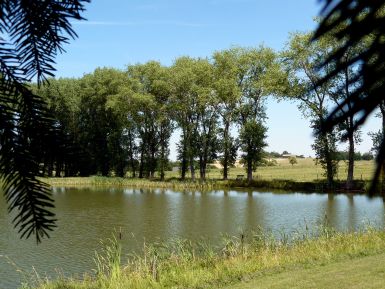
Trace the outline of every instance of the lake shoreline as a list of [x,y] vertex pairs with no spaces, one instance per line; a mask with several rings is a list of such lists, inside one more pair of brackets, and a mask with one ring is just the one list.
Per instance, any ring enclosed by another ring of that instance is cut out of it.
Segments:
[[282,190],[290,192],[319,193],[346,193],[365,194],[368,190],[370,183],[369,181],[355,181],[352,190],[349,191],[345,189],[345,181],[335,181],[335,189],[331,190],[327,189],[326,181],[322,180],[308,181],[298,181],[278,179],[268,180],[254,180],[250,182],[246,180],[231,180],[211,179],[204,181],[197,180],[195,181],[188,180],[182,181],[176,178],[167,179],[163,181],[156,179],[122,178],[116,177],[106,177],[92,176],[90,177],[75,177],[53,178],[42,178],[43,181],[52,186],[75,187],[94,186],[142,188],[142,189],[151,188],[176,189],[183,190],[189,190],[193,189],[204,190],[229,189],[253,189],[276,190]]

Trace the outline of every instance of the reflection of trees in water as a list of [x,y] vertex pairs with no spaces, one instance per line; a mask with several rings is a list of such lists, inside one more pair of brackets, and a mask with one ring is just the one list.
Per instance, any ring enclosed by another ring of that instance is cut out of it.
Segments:
[[357,212],[354,201],[354,195],[352,194],[348,194],[346,195],[347,199],[347,205],[346,207],[348,211],[346,215],[347,217],[347,228],[350,230],[355,229],[362,224],[358,223],[361,221],[357,219]]
[[337,228],[339,228],[338,224],[339,225],[340,224],[338,218],[337,213],[336,213],[338,205],[336,200],[335,199],[335,195],[333,194],[328,194],[326,201],[323,208],[320,213],[323,213],[324,211],[324,215],[326,218],[327,223],[331,226]]
[[261,200],[257,200],[251,192],[247,193],[240,193],[236,196],[233,195],[238,193],[227,190],[207,193],[189,193],[180,198],[175,211],[173,213],[177,215],[173,218],[179,221],[175,224],[177,235],[184,237],[206,237],[214,239],[219,238],[221,234],[236,235],[243,231],[254,230],[259,226],[264,227],[264,208]]
[[354,198],[353,194],[343,195],[348,200],[340,200],[340,196],[337,196],[331,192],[328,196],[324,211],[329,225],[339,230],[349,230],[357,228],[358,224],[357,223],[356,209],[354,203]]
[[142,204],[143,218],[144,223],[142,223],[144,227],[144,232],[147,234],[152,231],[152,232],[156,232],[155,236],[159,234],[161,238],[162,237],[168,237],[173,232],[169,230],[172,229],[169,225],[170,214],[172,214],[169,207],[169,196],[155,192],[154,190],[150,190],[144,195],[144,200]]
[[260,228],[266,229],[265,218],[265,208],[264,204],[263,199],[258,197],[259,196],[253,196],[252,192],[249,192],[248,195],[246,202],[245,213],[245,221],[244,226],[249,230],[256,230]]
[[[225,190],[224,193],[223,204],[220,217],[222,221],[222,225],[219,229],[223,232],[228,232],[228,233],[237,235],[243,232],[248,231],[255,230],[259,227],[264,227],[264,209],[262,200],[253,195],[252,191],[246,192],[229,192]],[[237,194],[237,196],[231,195],[233,194]]]
[[[368,208],[360,200],[357,204],[357,198],[367,198],[364,196],[359,196],[352,194],[340,195],[328,194],[328,198],[320,208],[322,214],[323,211],[327,218],[328,223],[334,228],[341,230],[349,230],[358,229],[369,223],[371,226],[382,227],[385,225],[385,202],[381,202],[380,206],[381,206],[380,210],[371,207],[371,204]],[[371,210],[366,212],[366,208]]]
[[199,229],[200,227],[201,218],[200,214],[201,212],[198,205],[202,196],[201,197],[201,193],[198,193],[194,191],[192,192],[184,192],[182,196],[176,206],[174,212],[175,214],[174,219],[176,222],[176,231],[178,236],[191,238]]

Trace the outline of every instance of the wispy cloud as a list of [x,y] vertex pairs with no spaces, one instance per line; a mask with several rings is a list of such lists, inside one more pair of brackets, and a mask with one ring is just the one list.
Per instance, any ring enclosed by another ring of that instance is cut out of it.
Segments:
[[137,24],[138,23],[132,22],[122,22],[104,21],[72,21],[71,24],[75,25],[94,26],[136,26]]
[[134,9],[139,10],[153,10],[158,9],[158,5],[152,4],[144,4],[142,5],[138,5],[134,7]]
[[212,5],[216,5],[231,4],[238,4],[254,2],[251,0],[209,0],[208,3],[208,4]]
[[126,22],[104,21],[74,21],[70,23],[74,25],[95,26],[112,26],[117,27],[122,26],[148,26],[159,25],[166,26],[187,27],[194,27],[198,28],[201,27],[205,27],[206,25],[200,23],[186,22],[180,21],[158,20],[159,21],[155,20],[153,21],[131,22]]

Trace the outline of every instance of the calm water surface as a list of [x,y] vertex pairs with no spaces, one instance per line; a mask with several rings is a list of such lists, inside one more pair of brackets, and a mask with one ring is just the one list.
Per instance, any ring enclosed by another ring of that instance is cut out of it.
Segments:
[[159,240],[167,240],[174,237],[195,239],[203,237],[211,239],[214,243],[219,241],[221,234],[236,234],[259,227],[276,232],[292,232],[309,224],[314,224],[326,216],[331,225],[340,230],[352,230],[369,222],[373,225],[380,227],[384,226],[384,203],[382,198],[369,198],[357,195],[334,195],[316,194],[225,191],[213,191],[208,193],[192,192],[181,193],[168,190],[110,189],[74,189],[54,188],[54,196],[58,221],[58,227],[51,235],[50,239],[37,246],[33,240],[19,240],[18,236],[12,228],[5,204],[4,198],[0,198],[0,259],[0,288],[17,288],[24,279],[23,274],[17,271],[20,269],[30,275],[33,267],[42,276],[57,276],[59,271],[63,274],[81,274],[94,268],[93,258],[95,251],[100,249],[100,240],[109,238],[117,230],[123,233],[122,245],[125,253],[139,249],[145,240],[149,242]]

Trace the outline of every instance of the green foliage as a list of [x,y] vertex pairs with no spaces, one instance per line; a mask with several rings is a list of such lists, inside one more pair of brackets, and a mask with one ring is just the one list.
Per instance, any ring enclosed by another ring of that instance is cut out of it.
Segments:
[[194,162],[195,158],[199,158],[200,177],[205,180],[207,164],[216,158],[216,152],[218,148],[217,134],[218,124],[216,107],[217,103],[216,95],[212,93],[213,75],[213,68],[210,62],[206,59],[194,59],[187,57],[181,57],[175,61],[174,65],[170,68],[172,89],[171,100],[171,108],[173,112],[172,116],[176,121],[182,132],[182,137],[179,149],[179,154],[182,165],[182,178],[184,178],[187,170],[187,164],[189,164],[192,177],[195,180],[195,171]]
[[4,195],[8,204],[8,210],[16,212],[13,222],[23,237],[35,236],[38,243],[44,237],[48,237],[48,232],[55,227],[54,214],[49,210],[54,206],[49,187],[36,177],[46,175],[41,169],[40,163],[65,155],[65,137],[56,125],[54,118],[50,113],[42,98],[33,93],[27,85],[34,78],[40,86],[49,77],[53,75],[54,70],[54,58],[58,53],[63,51],[63,44],[68,42],[70,38],[75,38],[76,34],[71,25],[70,19],[81,20],[85,1],[80,0],[58,1],[12,1],[6,0],[1,2],[0,21],[1,40],[0,45],[0,174],[2,181]]
[[289,157],[289,162],[293,167],[293,165],[298,163],[296,157]]
[[296,33],[291,35],[287,48],[283,51],[281,55],[284,67],[288,73],[288,88],[283,96],[298,103],[299,108],[305,117],[309,118],[316,137],[312,147],[316,154],[318,161],[324,169],[329,185],[332,186],[334,178],[337,173],[337,165],[336,142],[340,139],[338,130],[333,131],[322,135],[318,134],[321,123],[323,123],[330,108],[329,105],[341,97],[335,95],[336,88],[340,85],[336,79],[330,79],[324,82],[319,86],[315,86],[316,82],[327,74],[330,67],[323,67],[323,69],[318,69],[321,65],[328,57],[330,50],[333,50],[336,43],[325,37],[315,42],[311,42],[312,33]]
[[130,111],[139,137],[138,151],[140,160],[139,165],[139,177],[153,177],[156,170],[159,170],[162,180],[164,177],[169,155],[168,143],[175,124],[170,120],[171,116],[170,97],[171,91],[169,70],[158,62],[151,61],[145,64],[130,66],[128,68],[128,76],[132,79],[135,84],[135,93],[132,99]]
[[[355,161],[366,160],[366,161],[373,160],[374,158],[373,154],[370,152],[363,153],[359,152],[356,152],[354,155],[354,159]],[[348,160],[349,157],[348,152],[344,151],[338,151],[337,154],[337,159],[341,161],[344,160],[344,161]]]
[[273,158],[279,158],[283,156],[279,153],[277,152],[272,151],[274,152],[265,152],[266,156],[266,157]]
[[125,176],[128,172],[132,177],[153,178],[158,170],[161,179],[165,179],[165,172],[168,165],[169,143],[171,134],[178,128],[181,132],[181,139],[178,145],[178,153],[182,179],[186,177],[187,171],[194,180],[198,169],[201,181],[205,179],[208,164],[219,159],[224,166],[224,179],[236,161],[239,144],[231,134],[231,130],[237,125],[242,127],[254,122],[262,123],[265,118],[264,101],[267,96],[274,92],[272,78],[284,75],[281,70],[275,54],[270,48],[260,47],[255,49],[235,48],[215,53],[212,59],[180,57],[168,68],[154,61],[143,64],[131,65],[124,71],[108,68],[99,68],[79,79],[52,79],[52,86],[36,88],[36,92],[46,99],[53,114],[57,116],[59,126],[63,127],[73,147],[77,148],[78,153],[71,158],[48,160],[44,161],[42,167],[52,176],[102,175]]
[[246,48],[236,47],[226,50],[214,53],[214,72],[215,78],[214,87],[216,91],[218,99],[218,112],[224,127],[220,130],[222,138],[221,153],[221,163],[224,165],[223,174],[224,179],[227,179],[229,169],[234,162],[234,158],[238,144],[233,139],[230,133],[230,127],[236,123],[243,127],[248,121],[262,121],[265,117],[264,101],[266,96],[273,93],[279,89],[284,81],[286,75],[282,70],[278,62],[274,50],[261,46],[257,48]]
[[381,143],[383,138],[383,134],[382,130],[380,130],[376,132],[370,132],[369,135],[371,137],[372,141],[372,148],[371,150],[375,156],[377,156],[379,152],[381,147]]
[[337,136],[333,133],[328,133],[326,134],[317,134],[314,143],[312,147],[315,152],[316,156],[316,162],[321,164],[321,165],[324,170],[324,175],[327,179],[329,189],[334,187],[334,180],[338,173],[338,155],[336,143],[337,143]]
[[[383,106],[384,100],[385,67],[384,63],[385,7],[383,1],[346,0],[336,4],[332,1],[326,1],[322,13],[322,20],[313,38],[313,42],[326,37],[333,37],[338,46],[335,50],[331,51],[322,64],[321,69],[332,67],[324,76],[315,82],[316,89],[332,79],[337,75],[350,70],[357,70],[357,76],[350,79],[348,86],[353,88],[347,97],[332,109],[322,126],[324,132],[331,131],[336,127],[344,123],[347,119],[357,117],[356,123],[352,130],[356,131],[366,120],[369,115],[377,108]],[[384,138],[377,158],[378,163],[374,178],[376,182],[384,170],[385,152]],[[338,87],[337,93],[344,91],[345,87]],[[353,57],[345,57],[353,50]],[[347,109],[340,109],[346,107]]]
[[248,176],[248,181],[252,181],[252,171],[256,170],[257,166],[263,158],[264,154],[264,148],[268,144],[265,142],[267,129],[259,122],[253,121],[249,121],[243,126],[239,136],[240,144],[240,148],[244,153],[242,157],[246,165],[246,169]]

